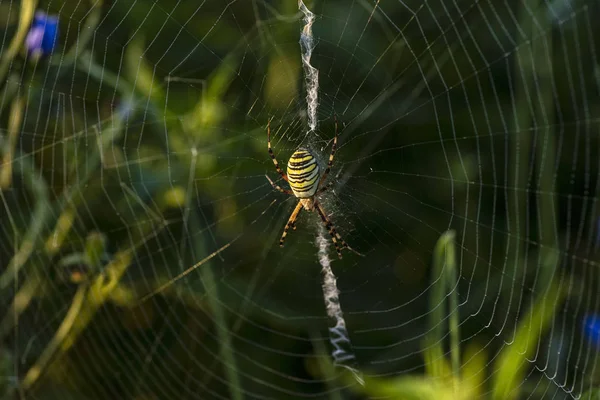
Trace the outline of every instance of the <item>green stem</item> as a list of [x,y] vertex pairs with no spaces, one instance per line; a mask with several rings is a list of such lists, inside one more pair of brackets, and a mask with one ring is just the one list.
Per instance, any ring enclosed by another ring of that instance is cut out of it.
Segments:
[[0,190],[5,190],[9,188],[12,182],[12,178],[13,172],[12,168],[15,148],[18,139],[23,117],[23,111],[25,103],[25,99],[21,94],[12,102],[8,124],[8,140],[5,144],[3,161],[0,167]]
[[13,60],[19,52],[27,36],[37,5],[37,0],[23,0],[21,3],[21,9],[18,27],[15,36],[13,37],[8,49],[3,53],[0,59],[0,82],[4,82],[6,74],[7,74]]
[[3,88],[2,89],[1,97],[3,100],[0,104],[0,116],[6,105],[10,103],[10,102],[19,91],[22,85],[21,78],[19,74],[15,73],[11,73],[7,78]]

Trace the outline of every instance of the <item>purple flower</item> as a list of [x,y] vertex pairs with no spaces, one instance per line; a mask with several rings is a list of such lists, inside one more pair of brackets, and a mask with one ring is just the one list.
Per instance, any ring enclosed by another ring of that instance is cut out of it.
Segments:
[[591,342],[595,345],[600,345],[600,315],[596,314],[587,314],[584,318],[583,323],[583,327],[585,334]]
[[49,16],[42,11],[38,11],[35,15],[25,42],[27,52],[32,58],[37,58],[51,54],[54,50],[58,36],[58,17],[54,16]]

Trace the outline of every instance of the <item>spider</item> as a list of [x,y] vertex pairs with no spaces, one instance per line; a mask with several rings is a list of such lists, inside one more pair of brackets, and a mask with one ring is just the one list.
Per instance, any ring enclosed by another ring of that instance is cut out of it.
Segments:
[[339,258],[342,258],[341,250],[346,249],[356,252],[340,237],[317,198],[321,194],[332,187],[333,182],[323,185],[332,167],[338,139],[338,126],[337,119],[334,115],[335,127],[335,134],[327,166],[324,173],[320,176],[320,168],[314,155],[308,148],[300,147],[293,153],[288,162],[287,169],[287,174],[282,171],[271,147],[270,118],[267,125],[268,143],[268,151],[278,173],[289,185],[291,190],[284,189],[276,184],[266,175],[269,182],[277,191],[294,196],[299,200],[286,224],[279,242],[280,247],[284,246],[285,239],[290,228],[296,229],[296,220],[302,208],[310,212],[316,210],[329,233],[335,246]]

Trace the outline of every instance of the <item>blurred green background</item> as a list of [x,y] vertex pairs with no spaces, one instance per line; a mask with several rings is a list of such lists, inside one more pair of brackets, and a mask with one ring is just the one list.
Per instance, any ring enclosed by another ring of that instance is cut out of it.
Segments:
[[[0,393],[4,398],[51,399],[282,399],[287,398],[498,399],[593,398],[599,377],[597,347],[600,341],[598,261],[599,94],[597,2],[581,0],[527,1],[425,1],[313,0],[305,3],[315,13],[313,66],[319,70],[319,124],[316,132],[308,132],[299,38],[303,23],[296,0],[183,1],[141,0],[0,1],[0,142],[1,146],[0,183]],[[266,124],[270,117],[274,152],[283,167],[297,146],[307,145],[326,162],[334,133],[334,114],[340,122],[340,141],[331,175],[334,189],[320,199],[341,236],[364,257],[346,251],[340,261],[330,245],[330,255],[352,348],[365,383],[361,386],[347,369],[334,367],[315,241],[320,219],[304,211],[282,249],[277,243],[296,201],[273,190],[264,175],[279,179],[267,152]],[[37,59],[27,54],[25,39],[36,9],[59,18],[59,32],[53,54]]]

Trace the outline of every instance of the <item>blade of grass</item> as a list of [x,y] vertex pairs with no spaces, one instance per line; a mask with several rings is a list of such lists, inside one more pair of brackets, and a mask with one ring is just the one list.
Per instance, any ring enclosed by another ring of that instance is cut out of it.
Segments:
[[[429,375],[439,378],[449,378],[451,374],[457,380],[460,375],[460,340],[458,306],[458,295],[456,289],[457,282],[456,271],[456,257],[454,243],[455,231],[446,231],[439,239],[435,246],[432,276],[432,286],[430,298],[430,307],[435,307],[430,311],[429,320],[430,332],[427,336],[424,354],[426,361],[426,366]],[[448,312],[451,356],[451,373],[448,369],[443,350],[444,331],[442,321],[446,320],[446,312]],[[448,297],[448,310],[446,310],[446,301]]]
[[453,376],[455,383],[460,375],[460,338],[459,321],[460,317],[458,313],[458,283],[456,263],[455,241],[455,231],[450,231],[443,234],[446,241],[445,249],[446,263],[446,287],[450,292],[448,296],[449,306],[449,315],[450,347]]
[[559,239],[556,227],[557,216],[555,179],[554,175],[556,159],[556,141],[554,129],[554,112],[552,47],[553,49],[551,22],[547,17],[545,8],[541,7],[534,16],[536,21],[537,37],[532,43],[532,52],[535,65],[531,66],[534,70],[536,83],[534,96],[537,100],[534,109],[537,121],[542,121],[538,129],[540,138],[536,147],[537,151],[536,157],[538,173],[537,201],[538,205],[537,217],[538,221],[538,240],[540,244],[539,265],[541,266],[538,279],[534,286],[537,293],[547,291],[553,279],[559,261],[558,246]]
[[523,380],[528,362],[535,352],[539,342],[551,323],[556,312],[566,295],[566,291],[552,282],[549,289],[550,295],[543,293],[539,296],[526,315],[525,314],[517,328],[513,343],[502,350],[495,365],[496,371],[493,378],[492,400],[508,400],[517,398],[519,394],[518,388]]

